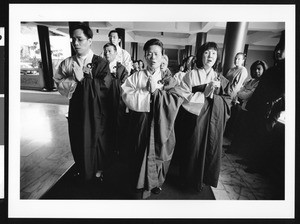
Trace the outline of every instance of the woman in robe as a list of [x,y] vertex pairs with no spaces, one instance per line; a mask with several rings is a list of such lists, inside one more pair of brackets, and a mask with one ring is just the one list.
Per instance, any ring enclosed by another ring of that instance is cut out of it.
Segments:
[[218,47],[216,43],[212,42],[207,42],[198,49],[196,58],[196,67],[185,75],[179,87],[176,87],[177,91],[185,99],[176,119],[176,153],[178,153],[180,159],[179,163],[181,180],[186,186],[195,188],[200,192],[203,188],[204,184],[217,187],[218,179],[220,170],[222,149],[223,135],[225,125],[230,113],[231,97],[229,94],[229,81],[224,77],[220,75],[214,70],[217,66],[218,52]]
[[122,96],[125,103],[130,110],[129,132],[129,163],[132,188],[133,192],[140,192],[142,198],[146,198],[150,196],[151,192],[157,194],[162,190],[162,186],[165,180],[173,154],[175,143],[174,122],[179,107],[183,100],[173,91],[176,81],[170,76],[165,76],[160,67],[163,55],[163,43],[157,39],[151,39],[145,43],[144,47],[145,57],[147,64],[147,68],[133,74],[127,78],[122,86]]

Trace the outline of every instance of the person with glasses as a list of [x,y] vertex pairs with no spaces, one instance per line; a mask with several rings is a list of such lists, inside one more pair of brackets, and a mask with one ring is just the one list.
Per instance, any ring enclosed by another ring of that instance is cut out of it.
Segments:
[[144,44],[145,59],[147,64],[146,69],[137,72],[128,77],[122,86],[122,96],[125,103],[130,110],[130,120],[129,124],[130,130],[128,131],[129,149],[128,156],[130,171],[130,179],[132,194],[137,198],[148,198],[152,193],[157,194],[162,190],[162,186],[165,180],[173,154],[175,144],[174,123],[177,112],[182,100],[173,90],[177,80],[170,76],[166,76],[160,69],[164,53],[163,43],[157,39],[151,39]]
[[108,159],[109,151],[107,134],[109,134],[107,130],[110,104],[109,106],[108,94],[112,80],[110,74],[109,63],[104,59],[94,54],[91,49],[93,34],[92,30],[86,25],[79,23],[70,30],[70,34],[72,39],[72,45],[75,50],[76,54],[62,61],[54,77],[59,93],[69,99],[68,124],[70,144],[72,153],[75,163],[74,176],[81,179],[90,180],[94,178],[101,181],[103,180],[103,172],[108,164]]

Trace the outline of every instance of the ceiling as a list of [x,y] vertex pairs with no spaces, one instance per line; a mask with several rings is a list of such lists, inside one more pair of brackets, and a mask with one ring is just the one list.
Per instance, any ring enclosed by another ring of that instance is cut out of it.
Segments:
[[[196,39],[196,34],[199,32],[203,32],[207,33],[207,40],[216,42],[218,45],[222,46],[226,29],[226,22],[141,22],[124,22],[126,21],[118,22],[105,21],[103,22],[88,22],[94,33],[94,41],[108,41],[108,35],[109,31],[118,28],[125,28],[125,42],[133,42],[144,43],[151,38],[158,38],[166,45],[172,48],[184,48],[185,45],[195,45]],[[275,45],[278,43],[281,31],[285,29],[285,22],[249,22],[246,44],[249,44],[249,49],[262,50],[273,50]],[[50,31],[54,34],[59,35],[68,35],[68,22],[46,22],[22,22],[28,26],[37,25],[43,25],[48,26]]]

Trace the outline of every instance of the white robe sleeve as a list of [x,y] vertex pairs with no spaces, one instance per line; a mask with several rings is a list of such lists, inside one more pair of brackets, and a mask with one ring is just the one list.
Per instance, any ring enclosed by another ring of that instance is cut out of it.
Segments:
[[147,81],[142,72],[136,72],[125,80],[121,87],[122,91],[122,98],[127,107],[132,110],[138,112],[150,112],[150,95],[151,95],[147,89],[146,88],[146,81]]
[[73,74],[70,74],[70,68],[69,70],[70,65],[68,64],[71,62],[66,60],[62,62],[61,63],[54,77],[53,78],[57,86],[58,91],[61,95],[66,97],[69,99],[73,98],[72,97],[72,95],[76,88],[77,84],[76,80],[74,78]]

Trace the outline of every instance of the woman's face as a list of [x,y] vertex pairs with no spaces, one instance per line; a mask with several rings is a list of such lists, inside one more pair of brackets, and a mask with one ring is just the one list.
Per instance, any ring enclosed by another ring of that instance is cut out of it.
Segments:
[[243,66],[244,62],[244,56],[242,54],[238,54],[235,58],[235,64],[238,68],[239,67]]
[[213,67],[213,66],[215,63],[217,59],[217,51],[214,49],[208,49],[205,51],[204,52],[202,56],[202,61],[204,68],[209,68]]
[[160,67],[162,60],[162,48],[160,46],[156,45],[151,45],[147,51],[146,50],[145,57],[146,61],[149,68],[154,69],[160,68]]
[[261,65],[257,65],[254,71],[254,75],[258,78],[263,74],[264,70],[263,66]]

